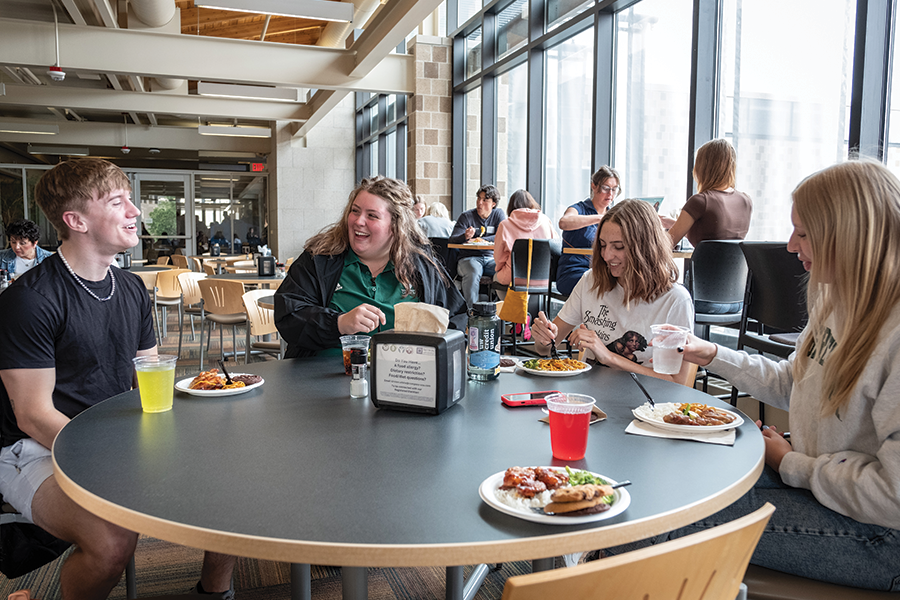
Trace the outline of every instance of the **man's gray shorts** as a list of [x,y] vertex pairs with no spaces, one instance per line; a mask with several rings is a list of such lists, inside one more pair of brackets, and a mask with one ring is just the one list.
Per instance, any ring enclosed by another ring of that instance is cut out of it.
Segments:
[[53,474],[51,451],[32,439],[28,438],[18,441],[0,450],[0,491],[5,501],[13,506],[29,521],[33,523],[32,510],[32,503],[34,495],[43,482]]

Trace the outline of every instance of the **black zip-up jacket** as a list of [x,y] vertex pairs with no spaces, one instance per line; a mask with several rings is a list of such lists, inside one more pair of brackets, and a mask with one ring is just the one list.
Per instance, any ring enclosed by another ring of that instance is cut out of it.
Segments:
[[[340,335],[337,320],[341,313],[329,307],[334,292],[342,273],[346,252],[336,256],[313,255],[305,250],[291,266],[287,276],[275,293],[275,323],[281,335],[288,345],[284,358],[313,356],[320,350],[340,347]],[[416,283],[416,294],[420,301],[446,308],[450,311],[450,327],[464,331],[467,319],[465,302],[458,290],[452,283],[448,286],[442,279],[438,270],[421,257],[416,257],[416,270],[419,276]],[[444,271],[445,279],[451,280]]]

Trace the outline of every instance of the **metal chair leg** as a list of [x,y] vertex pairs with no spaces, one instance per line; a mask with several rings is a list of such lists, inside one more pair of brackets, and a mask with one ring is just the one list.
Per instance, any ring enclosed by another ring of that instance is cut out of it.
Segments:
[[126,598],[129,600],[137,599],[136,584],[136,574],[134,557],[133,554],[126,568],[125,572],[126,588]]

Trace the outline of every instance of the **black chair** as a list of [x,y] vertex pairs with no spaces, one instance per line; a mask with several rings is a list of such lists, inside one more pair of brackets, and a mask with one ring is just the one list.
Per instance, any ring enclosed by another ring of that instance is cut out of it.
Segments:
[[709,304],[741,304],[744,300],[748,269],[739,241],[723,240],[701,241],[694,251],[691,260],[689,290],[694,301],[695,315],[695,324],[699,326],[699,336],[708,341],[710,325],[724,325],[741,323],[742,305],[733,312],[720,314],[705,312]]
[[[755,349],[761,353],[767,353],[786,358],[795,350],[795,343],[808,318],[805,300],[806,272],[794,254],[787,251],[785,242],[740,242],[740,246],[744,254],[749,270],[737,346],[739,350],[747,347]],[[735,406],[739,391],[732,387],[731,402]],[[763,405],[760,403],[760,418],[763,419]]]
[[[528,269],[528,257],[529,239],[517,239],[514,243],[511,254],[511,274],[512,290],[529,292],[529,314],[533,315],[542,310],[549,314],[550,298],[552,280],[550,274],[552,257],[550,240],[544,239],[531,240],[532,244],[531,269],[529,278]],[[517,337],[513,326],[510,339],[513,354],[517,353]],[[509,287],[495,282],[492,287],[495,290],[505,290]]]

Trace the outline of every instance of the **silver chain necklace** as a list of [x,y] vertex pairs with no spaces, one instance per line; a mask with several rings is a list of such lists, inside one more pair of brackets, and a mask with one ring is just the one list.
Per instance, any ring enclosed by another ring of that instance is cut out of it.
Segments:
[[57,252],[63,263],[68,271],[84,290],[88,292],[92,297],[101,302],[109,301],[113,296],[116,290],[116,281],[114,273],[109,265],[107,271],[111,278],[112,287],[109,295],[105,298],[101,298],[94,293],[77,275],[64,257],[60,247]]

